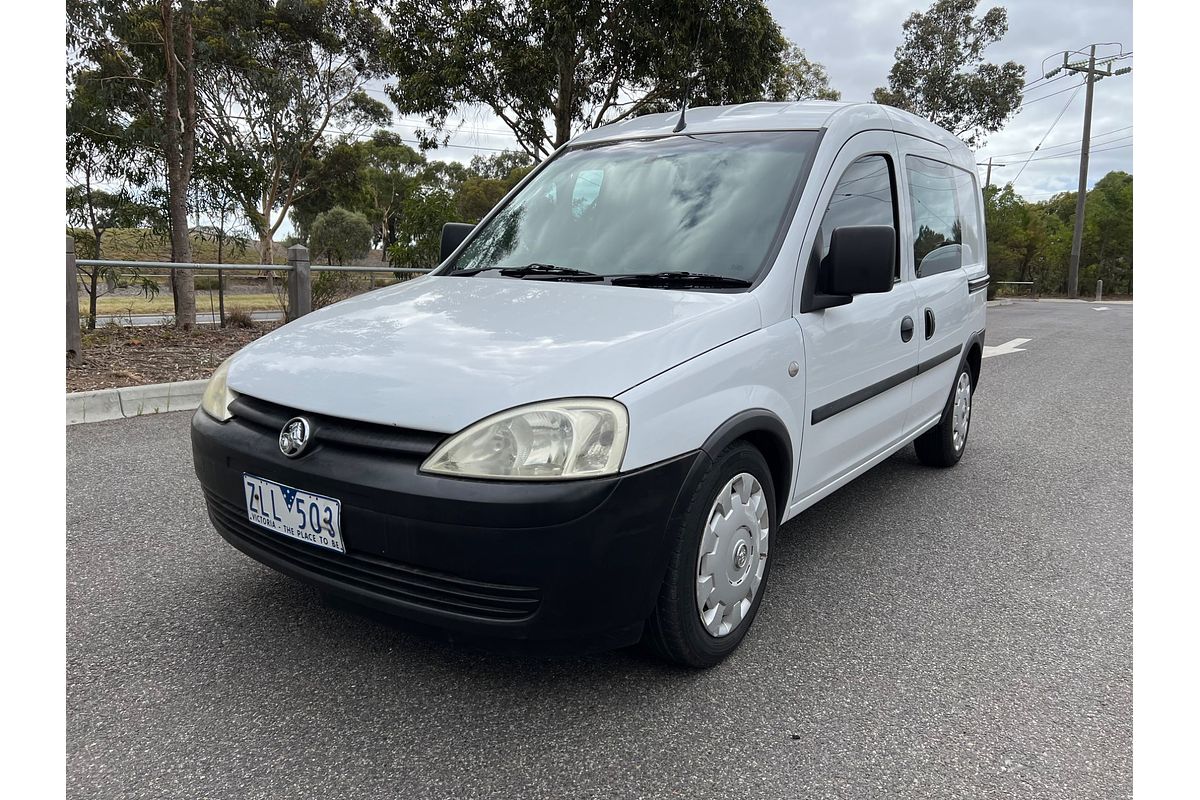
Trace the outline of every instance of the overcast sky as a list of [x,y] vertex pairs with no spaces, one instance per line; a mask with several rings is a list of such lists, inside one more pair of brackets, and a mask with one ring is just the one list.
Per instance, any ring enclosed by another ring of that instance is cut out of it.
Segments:
[[[911,12],[929,7],[925,0],[841,0],[835,4],[794,0],[766,0],[786,35],[806,50],[809,57],[824,64],[834,85],[847,101],[870,101],[872,89],[884,85],[901,37],[901,25]],[[1069,88],[1082,83],[1082,77],[1061,74],[1050,82],[1040,81],[1026,90],[1027,105],[978,152],[980,162],[991,156],[1007,166],[994,168],[992,182],[1002,184],[1015,179],[1015,189],[1029,199],[1040,200],[1077,186],[1085,91]],[[1048,69],[1060,63],[1062,50],[1084,49],[1092,43],[1119,42],[1127,52],[1132,50],[1132,6],[1130,0],[1007,0],[1009,33],[985,53],[989,61],[1015,60],[1026,67],[1028,83],[1041,78],[1043,58]],[[1133,74],[1103,80],[1096,85],[1092,133],[1093,149],[1089,172],[1089,185],[1113,169],[1132,171],[1132,92]],[[429,153],[430,158],[466,160],[475,154],[515,147],[515,141],[498,120],[482,110],[469,115],[451,141],[454,146]],[[413,127],[399,119],[396,128],[410,135]],[[1121,52],[1116,45],[1098,49],[1100,54]],[[1030,153],[1045,136],[1045,144],[1037,154]],[[984,0],[981,10],[998,4]],[[1033,159],[1022,171],[1022,165],[1031,155]]]
[[[791,0],[766,0],[785,34],[826,67],[832,83],[848,101],[868,101],[874,88],[885,84],[904,21],[913,11],[928,7],[919,0],[841,0],[833,12],[829,4]],[[1059,91],[1082,83],[1081,77],[1059,75],[1050,82],[1038,82],[1026,91],[1026,106],[978,152],[978,162],[991,156],[1008,167],[993,169],[992,183],[1003,184],[1016,178],[1015,190],[1030,199],[1041,200],[1056,192],[1077,188],[1085,89]],[[1042,77],[1042,59],[1059,54],[1045,63],[1048,70],[1061,63],[1061,51],[1083,49],[1093,43],[1122,42],[1127,53],[1132,51],[1132,0],[1008,0],[1000,3],[981,1],[980,11],[1001,4],[1008,9],[1009,31],[1005,37],[986,51],[986,59],[995,62],[1015,61],[1026,66],[1027,83]],[[1095,87],[1089,185],[1112,169],[1132,172],[1132,93],[1134,73],[1099,81]],[[1031,153],[1065,107],[1065,111],[1036,156]],[[1098,48],[1098,54],[1120,52],[1117,46]],[[1020,166],[1032,155],[1034,160],[1022,171]],[[1120,63],[1131,66],[1133,58]]]

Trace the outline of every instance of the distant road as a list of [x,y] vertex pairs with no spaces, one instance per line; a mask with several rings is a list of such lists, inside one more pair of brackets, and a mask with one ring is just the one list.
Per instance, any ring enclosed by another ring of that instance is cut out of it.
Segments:
[[[127,326],[152,326],[168,324],[174,319],[174,315],[168,314],[147,314],[131,315],[124,314],[120,315],[97,315],[97,327],[112,323]],[[251,313],[253,321],[279,321],[285,319],[282,311],[256,311]],[[219,324],[219,314],[207,313],[196,313],[197,324]]]

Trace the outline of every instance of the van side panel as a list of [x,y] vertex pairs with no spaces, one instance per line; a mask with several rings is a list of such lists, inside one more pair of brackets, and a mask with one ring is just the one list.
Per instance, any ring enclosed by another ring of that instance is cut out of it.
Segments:
[[[713,433],[733,417],[749,409],[765,409],[782,421],[791,435],[792,475],[796,475],[797,460],[801,451],[803,426],[794,409],[804,409],[805,379],[802,367],[794,377],[789,375],[789,364],[795,361],[798,367],[804,363],[804,343],[798,323],[790,318],[713,349],[617,396],[627,407],[630,418],[629,444],[621,469],[625,473],[701,448]],[[791,497],[791,486],[776,486],[776,492]]]
[[[985,291],[970,292],[970,280],[986,273],[986,242],[977,176],[972,159],[965,167],[961,145],[951,148],[909,134],[897,133],[901,164],[902,256],[914,277],[912,285],[917,293],[921,313],[917,320],[919,353],[922,367],[913,384],[912,406],[904,429],[913,431],[942,411],[971,336],[982,329],[982,319],[974,316],[976,295],[987,296]],[[961,244],[957,268],[927,267],[940,250],[932,250],[925,259],[926,269],[919,273],[914,258],[917,227],[928,235],[954,225]]]

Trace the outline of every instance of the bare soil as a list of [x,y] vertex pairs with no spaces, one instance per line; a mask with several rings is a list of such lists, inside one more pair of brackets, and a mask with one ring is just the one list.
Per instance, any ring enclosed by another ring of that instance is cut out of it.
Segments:
[[208,378],[222,361],[242,347],[274,329],[282,323],[257,322],[250,328],[205,326],[186,331],[169,326],[149,326],[141,327],[107,326],[83,334],[84,364],[66,368],[66,389],[70,392]]

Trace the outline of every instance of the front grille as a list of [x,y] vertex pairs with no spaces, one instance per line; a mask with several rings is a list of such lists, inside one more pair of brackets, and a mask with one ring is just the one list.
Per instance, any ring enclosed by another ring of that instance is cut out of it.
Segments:
[[430,455],[439,443],[445,438],[445,434],[356,421],[302,411],[244,395],[233,401],[230,408],[235,417],[275,438],[286,422],[300,414],[310,420],[314,442],[327,446],[352,450],[371,450],[422,460]]
[[502,621],[518,621],[532,616],[540,604],[540,589],[472,581],[454,576],[417,569],[366,555],[349,552],[344,554],[310,545],[258,527],[249,522],[241,508],[205,490],[210,516],[214,524],[227,536],[250,544],[283,561],[337,583],[371,591],[402,603],[474,618]]

